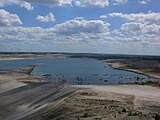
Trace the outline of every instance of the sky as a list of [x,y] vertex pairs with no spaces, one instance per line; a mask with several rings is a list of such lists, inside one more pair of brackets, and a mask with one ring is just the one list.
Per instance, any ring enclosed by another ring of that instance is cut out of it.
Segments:
[[147,55],[160,55],[160,0],[0,0],[0,51],[3,52],[61,52],[84,53],[94,53],[117,54],[124,54]]

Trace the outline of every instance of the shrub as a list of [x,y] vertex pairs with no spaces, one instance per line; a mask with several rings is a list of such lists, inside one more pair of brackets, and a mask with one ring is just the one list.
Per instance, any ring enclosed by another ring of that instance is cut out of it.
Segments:
[[129,116],[138,116],[139,114],[135,112],[130,111],[128,115]]
[[160,120],[160,115],[156,114],[155,116],[155,120]]
[[127,111],[124,107],[122,111],[123,112],[127,112]]
[[83,117],[85,117],[86,118],[92,116],[87,113],[84,113]]

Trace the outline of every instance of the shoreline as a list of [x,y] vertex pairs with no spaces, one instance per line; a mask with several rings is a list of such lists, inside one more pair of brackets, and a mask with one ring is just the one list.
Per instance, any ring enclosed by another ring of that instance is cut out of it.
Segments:
[[130,68],[126,65],[128,64],[124,64],[119,61],[105,60],[103,60],[102,63],[106,64],[114,69],[121,70],[125,71],[132,72],[139,74],[144,75],[146,76],[157,80],[160,81],[160,76],[155,75],[152,73],[148,73],[143,71],[139,69],[138,71],[138,69],[134,69],[130,67]]
[[154,119],[156,115],[159,115],[160,111],[159,107],[160,105],[160,90],[159,88],[146,85],[127,84],[107,85],[71,85],[65,84],[61,82],[54,83],[44,82],[41,77],[33,76],[29,73],[36,67],[33,65],[31,66],[23,67],[10,70],[6,71],[0,71],[0,114],[0,120],[11,120],[16,119],[31,120],[35,119],[42,120],[48,120],[59,119],[63,118],[63,120],[88,119],[102,119],[111,120],[109,119],[118,120],[136,120],[145,119],[150,120]]
[[[151,78],[160,80],[160,76],[150,72],[144,72],[143,70],[139,69],[134,69],[128,66],[120,61],[116,61],[109,59],[105,60],[104,58],[104,60],[100,60],[95,58],[92,59],[95,59],[102,62],[102,63],[106,64],[115,69],[126,71],[132,72],[140,74],[147,76]],[[0,55],[0,61],[3,60],[18,60],[29,59],[44,58],[65,58],[72,57],[72,55],[60,54],[48,54],[42,55],[44,54],[37,55],[33,54],[19,55],[17,53],[16,57],[5,55]]]
[[29,73],[33,70],[35,66],[33,65],[31,66],[23,67],[4,71],[0,71],[0,114],[0,119],[3,120],[11,120],[26,119],[34,114],[38,115],[37,114],[37,112],[43,109],[44,109],[48,111],[52,109],[64,99],[72,94],[73,94],[79,89],[68,85],[61,82],[57,82],[51,83],[44,81],[41,77],[33,76]]
[[7,54],[3,54],[5,55],[0,54],[0,61],[3,60],[18,60],[29,59],[44,58],[66,58],[71,56],[72,55],[62,54],[38,54],[40,55],[36,54],[38,55],[34,54],[21,54],[23,55],[19,54],[12,54],[14,55]]
[[[128,68],[127,65],[128,64],[120,63],[120,61],[108,60],[97,60],[103,63],[104,65],[108,65],[108,66],[113,68],[114,69],[126,71],[135,73],[147,76],[147,77],[155,79],[154,81],[160,81],[160,76],[153,75],[153,73],[147,73],[143,71],[131,68]],[[42,57],[27,58],[18,58],[14,59],[10,58],[7,58],[7,60],[15,60],[30,59],[43,58],[47,58],[47,56],[44,57],[40,56]],[[29,70],[31,71],[27,74],[30,74],[36,66],[37,65],[31,65],[29,66],[33,66],[32,70]],[[64,57],[62,54],[63,57],[58,57],[60,56],[56,57],[51,57],[54,58],[66,58],[68,57]],[[16,69],[16,68],[12,70],[7,70],[10,71],[15,71]],[[40,76],[35,76],[31,75],[34,77],[38,77]],[[5,72],[2,70],[0,71],[1,73],[2,71]],[[92,58],[96,60],[98,59]],[[24,69],[20,70],[20,71],[24,71],[22,70]],[[17,68],[20,69],[22,68]],[[1,58],[0,60],[1,62]],[[27,67],[29,67],[28,65]]]

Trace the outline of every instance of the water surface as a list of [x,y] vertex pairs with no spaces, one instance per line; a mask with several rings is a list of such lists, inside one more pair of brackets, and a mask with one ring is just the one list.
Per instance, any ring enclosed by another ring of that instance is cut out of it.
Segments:
[[0,70],[4,70],[13,68],[22,67],[30,65],[37,65],[37,66],[32,72],[33,75],[39,75],[49,81],[53,81],[62,80],[67,82],[71,84],[109,84],[126,83],[130,83],[146,81],[150,79],[150,78],[144,75],[126,71],[114,69],[106,65],[105,65],[100,61],[94,59],[88,58],[42,58],[40,59],[34,59],[20,60],[0,61]]

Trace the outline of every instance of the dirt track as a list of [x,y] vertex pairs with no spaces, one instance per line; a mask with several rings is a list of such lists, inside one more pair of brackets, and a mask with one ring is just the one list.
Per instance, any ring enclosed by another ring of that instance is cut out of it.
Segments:
[[36,115],[33,117],[26,119],[29,120],[155,120],[155,115],[160,113],[160,89],[148,86],[136,85],[99,85],[101,86],[95,85],[77,85],[73,87],[80,88],[79,92],[78,93],[68,97],[59,104],[53,109],[52,110],[47,112],[40,115]]
[[0,94],[0,117],[1,120],[16,120],[21,119],[30,115],[47,106],[51,102],[56,104],[58,101],[72,93],[75,92],[76,89],[71,88],[66,85],[59,84],[43,83],[44,84],[38,83],[34,83],[34,85],[28,85],[7,91]]
[[28,74],[29,70],[32,70],[34,66],[30,66],[28,67],[22,68],[6,71],[1,71],[0,74],[0,120],[18,120],[23,118],[24,119],[31,115],[32,114],[37,112],[42,109],[47,107],[51,103],[52,103],[52,107],[50,109],[50,107],[45,110],[49,110],[59,102],[67,96],[73,93],[77,90],[77,88],[73,88],[68,85],[63,83],[64,82],[58,82],[50,83],[41,81],[41,79],[30,75]]
[[84,120],[92,120],[96,119],[101,120],[154,120],[155,115],[160,113],[160,89],[155,87],[138,85],[100,85],[102,86],[94,85],[80,86],[63,84],[63,82],[56,82],[52,83],[44,82],[41,78],[30,75],[30,70],[32,70],[34,66],[27,67],[6,71],[0,71],[0,120],[54,120],[58,119],[65,120],[73,120],[77,119]]
[[[154,106],[157,106],[159,113],[160,111],[160,89],[158,88],[153,87],[149,86],[135,85],[116,85],[100,86],[94,86],[90,85],[92,86],[78,86],[76,87],[83,88],[88,88],[94,91],[97,91],[103,93],[110,93],[122,95],[134,96],[134,108],[146,112],[148,111],[151,112],[151,109],[155,110]],[[143,109],[144,105],[147,108]]]

